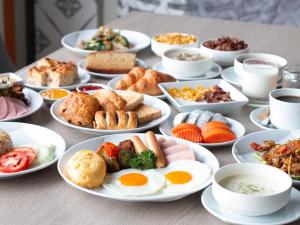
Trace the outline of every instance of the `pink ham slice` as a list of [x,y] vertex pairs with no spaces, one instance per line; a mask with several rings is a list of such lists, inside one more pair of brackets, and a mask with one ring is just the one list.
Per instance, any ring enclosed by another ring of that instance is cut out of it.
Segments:
[[173,146],[177,145],[176,141],[173,140],[173,139],[169,139],[171,140],[168,140],[160,144],[160,148],[163,149]]
[[7,101],[8,108],[8,112],[6,116],[7,120],[8,118],[12,118],[16,116],[17,114],[16,108],[15,107],[13,103],[8,99],[6,99]]
[[28,112],[29,110],[27,106],[26,106],[24,102],[18,99],[10,97],[7,97],[7,100],[11,102],[14,106],[16,110],[16,116],[19,116],[24,114]]
[[5,97],[0,97],[0,119],[2,119],[6,118],[6,117],[8,113],[8,105]]
[[167,159],[168,164],[174,162],[174,161],[183,160],[194,160],[195,162],[195,157],[193,152],[192,150],[188,150],[186,151],[182,151],[169,155],[166,156],[166,161]]
[[159,144],[161,144],[165,142],[166,140],[163,138],[161,137],[157,140]]
[[163,151],[166,156],[177,153],[183,151],[188,151],[189,149],[189,148],[187,144],[176,144],[176,145],[163,149]]

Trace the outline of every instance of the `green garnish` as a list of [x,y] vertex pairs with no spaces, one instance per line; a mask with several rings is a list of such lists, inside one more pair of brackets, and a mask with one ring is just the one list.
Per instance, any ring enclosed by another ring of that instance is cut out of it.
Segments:
[[292,176],[290,177],[294,180],[300,180],[300,176]]
[[144,151],[139,154],[138,154],[134,157],[130,159],[128,165],[132,168],[144,170],[148,169],[152,169],[155,168],[155,163],[156,165],[157,158],[154,153],[150,150],[145,150],[147,151]]
[[254,155],[259,161],[265,164],[267,163],[261,156],[259,153],[255,152]]

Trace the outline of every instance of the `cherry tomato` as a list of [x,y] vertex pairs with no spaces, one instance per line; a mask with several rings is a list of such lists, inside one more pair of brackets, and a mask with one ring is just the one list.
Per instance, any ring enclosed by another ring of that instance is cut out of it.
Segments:
[[12,152],[2,155],[0,159],[0,170],[1,172],[10,173],[17,172],[23,170],[29,166],[26,153],[23,152],[13,151]]
[[110,142],[104,142],[99,148],[97,152],[101,154],[103,154],[103,152],[106,156],[111,157],[117,157],[117,156],[119,152],[119,148],[117,146]]
[[14,151],[20,152],[24,152],[27,155],[28,165],[31,165],[36,158],[36,154],[34,150],[32,148],[26,147],[17,147],[19,148],[15,148]]

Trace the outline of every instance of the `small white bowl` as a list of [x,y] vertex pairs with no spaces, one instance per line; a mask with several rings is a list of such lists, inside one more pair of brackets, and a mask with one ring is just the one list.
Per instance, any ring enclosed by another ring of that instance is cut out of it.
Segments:
[[[61,99],[62,98],[58,98],[56,99],[50,98],[43,96],[43,93],[48,91],[56,89],[60,89],[65,91],[68,92],[69,95],[71,92],[69,90],[61,88],[53,88],[49,89],[41,90],[39,93],[42,97],[44,101],[46,104],[46,105],[50,106],[51,105],[57,100]],[[63,97],[64,98],[67,96]]]
[[275,55],[263,53],[244,53],[246,54],[241,54],[235,57],[234,60],[234,69],[237,75],[241,78],[243,77],[243,61],[249,58],[258,58],[262,59],[269,60],[278,64],[279,66],[279,78],[282,78],[283,70],[283,68],[287,65],[287,61],[285,58]]
[[[233,164],[223,167],[216,172],[213,179],[212,186],[212,192],[213,196],[220,206],[228,209],[232,210],[238,214],[249,216],[259,216],[264,215],[271,214],[277,211],[283,207],[289,202],[292,185],[292,180],[288,174],[277,168],[262,164],[252,163],[239,163],[237,164]],[[268,179],[274,183],[273,188],[277,190],[272,194],[252,195],[243,194],[234,192],[227,189],[220,185],[220,181],[231,176],[235,176],[238,175],[245,175],[253,177],[259,177],[263,176],[265,180]]]
[[250,49],[248,47],[244,49],[235,51],[225,51],[217,50],[205,47],[203,44],[204,43],[212,40],[207,40],[203,42],[202,41],[200,48],[205,52],[212,54],[213,57],[213,61],[224,67],[230,66],[234,64],[234,61],[235,57],[241,54],[248,53]]
[[[81,91],[80,88],[86,86],[94,86],[101,87],[103,89],[107,89],[109,88],[105,85],[100,83],[83,83],[85,84],[81,84],[76,87],[76,91],[80,92]],[[93,90],[89,90],[88,91],[84,91],[84,92],[95,91]]]
[[[162,64],[165,69],[171,74],[173,73],[180,74],[179,80],[181,78],[192,77],[196,77],[200,75],[198,74],[202,74],[205,73],[211,69],[213,65],[212,56],[211,54],[203,52],[201,49],[197,48],[192,48],[189,47],[185,48],[180,48],[170,49],[164,52],[162,56]],[[195,61],[186,61],[175,59],[176,55],[180,54],[178,53],[199,54],[205,58]]]
[[171,44],[163,43],[156,41],[155,37],[161,35],[163,34],[161,34],[155,35],[151,40],[151,49],[157,56],[162,57],[163,53],[168,50],[171,49],[180,48],[189,47],[193,47],[198,48],[200,43],[198,38],[192,34],[180,33],[182,35],[186,35],[196,37],[197,40],[193,43],[187,44]]

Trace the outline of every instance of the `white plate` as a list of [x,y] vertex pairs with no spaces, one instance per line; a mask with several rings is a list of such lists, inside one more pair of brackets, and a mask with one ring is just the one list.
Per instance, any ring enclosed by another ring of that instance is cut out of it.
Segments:
[[[116,77],[111,80],[107,83],[108,88],[112,90],[114,90],[114,89],[116,85],[119,80],[123,79],[123,77],[121,76],[117,77]],[[164,99],[167,97],[164,95],[158,95],[156,96],[152,96],[160,99]]]
[[163,67],[162,62],[157,62],[152,68],[155,70],[172,75],[175,78],[179,80],[198,80],[209,79],[214,78],[220,75],[222,71],[222,67],[219,65],[215,63],[213,63],[213,66],[210,71],[207,72],[203,74],[199,74],[199,76],[195,77],[189,77],[183,78],[177,74],[173,72],[169,72]]
[[43,100],[42,96],[38,93],[28,88],[24,88],[23,91],[25,95],[26,99],[28,99],[29,103],[29,110],[28,112],[24,114],[13,118],[5,119],[0,119],[0,122],[17,120],[31,115],[37,111],[41,108],[43,104]]
[[[273,140],[277,143],[285,143],[289,140],[294,139],[299,139],[300,137],[300,130],[287,130],[277,129],[275,130],[265,130],[252,133],[244,136],[236,141],[232,148],[232,153],[235,160],[240,163],[261,163],[255,156],[255,151],[250,148],[250,144],[253,142],[260,144],[264,141],[267,140]],[[300,185],[300,181],[294,180],[293,179],[293,184],[296,185]]]
[[[86,67],[86,59],[84,59],[80,61],[77,66],[78,66],[78,71],[81,71],[85,73],[89,73],[90,75],[103,78],[107,78],[109,79],[121,76],[126,74],[109,74],[93,72],[87,70]],[[147,64],[143,61],[140,59],[136,58],[136,66],[138,66],[146,68],[147,66]]]
[[250,114],[250,118],[251,122],[260,128],[266,130],[272,130],[277,129],[277,128],[273,126],[271,122],[270,121],[268,125],[263,125],[259,119],[258,120],[258,116],[262,113],[267,111],[266,110],[270,107],[268,106],[266,107],[261,107],[253,110]]
[[4,179],[18,176],[34,172],[45,168],[51,165],[57,161],[63,154],[65,150],[66,146],[64,139],[58,134],[51,130],[44,127],[31,124],[14,122],[0,122],[0,128],[9,134],[13,142],[13,146],[20,146],[28,144],[53,144],[56,148],[55,153],[56,151],[56,157],[52,160],[46,163],[39,165],[33,167],[25,170],[13,173],[0,173],[0,179]]
[[[81,71],[78,70],[78,76],[79,78],[77,82],[72,85],[66,86],[60,86],[59,88],[70,90],[75,90],[77,85],[87,83],[90,79],[91,78],[90,74],[85,72]],[[21,71],[17,74],[23,79],[25,86],[31,88],[35,90],[42,90],[51,89],[55,87],[43,86],[39,86],[31,84],[27,82],[28,73],[28,69],[25,69]],[[34,64],[33,66],[35,66]]]
[[[149,129],[153,127],[157,126],[163,122],[170,116],[171,112],[171,110],[167,103],[161,100],[154,97],[148,95],[144,95],[144,104],[152,106],[161,110],[162,114],[162,116],[150,122],[143,124],[138,127],[133,129],[113,130],[102,130],[94,129],[91,127],[82,127],[74,125],[69,123],[60,115],[59,114],[59,107],[64,100],[64,99],[57,100],[51,107],[50,111],[53,118],[63,125],[77,129],[83,131],[96,135],[113,134],[119,133],[138,132]],[[119,91],[117,92],[121,92],[123,91]]]
[[[87,56],[89,53],[96,52],[93,50],[84,50],[78,47],[78,43],[79,44],[81,40],[88,40],[92,38],[94,36],[98,29],[92,29],[88,30],[84,30],[71,33],[64,36],[61,40],[61,44],[65,47],[72,52],[83,56]],[[149,46],[151,41],[150,37],[144,33],[138,32],[137,31],[113,29],[116,32],[120,32],[121,35],[125,36],[128,40],[130,44],[130,48],[125,52],[137,52]]]
[[221,74],[221,77],[228,82],[239,87],[243,86],[242,85],[242,81],[240,77],[240,75],[239,77],[235,71],[233,66],[232,66],[230,67],[229,67],[223,70]]
[[[223,114],[233,112],[244,105],[248,102],[248,98],[244,95],[238,90],[227,82],[221,79],[211,79],[209,80],[185,81],[178,82],[174,82],[160,83],[159,86],[168,99],[177,110],[181,112],[185,112],[192,111],[196,109],[207,111],[218,112]],[[215,85],[219,85],[224,91],[230,92],[230,95],[233,100],[234,101],[226,102],[212,103],[198,102],[186,101],[178,98],[174,98],[166,91],[170,88],[179,88],[187,86],[193,88],[200,86],[211,87]]]
[[289,223],[296,221],[300,218],[300,192],[296,189],[292,187],[291,196],[291,200],[285,207],[274,213],[269,215],[259,216],[246,216],[240,215],[233,211],[219,206],[212,194],[212,187],[210,186],[203,191],[201,198],[201,201],[206,210],[214,216],[223,221],[230,224],[256,225],[281,225]]
[[[241,137],[245,134],[245,127],[239,122],[233,119],[226,117],[226,118],[229,122],[231,128],[235,135],[236,135],[237,139]],[[172,116],[170,116],[166,121],[159,126],[159,129],[161,133],[165,135],[172,136],[173,121],[174,117]],[[225,146],[233,144],[236,140],[234,140],[232,141],[225,142],[219,143],[199,143],[199,145],[201,145],[205,147],[210,147]]]
[[197,160],[207,165],[211,168],[212,172],[210,177],[207,181],[196,188],[191,190],[187,190],[182,193],[160,193],[151,195],[143,196],[124,196],[115,194],[103,188],[89,189],[83,188],[77,185],[72,182],[65,176],[64,171],[67,162],[74,154],[80,150],[84,149],[97,150],[101,143],[107,141],[112,142],[117,144],[121,141],[129,139],[132,135],[138,135],[143,141],[144,137],[144,133],[127,133],[125,134],[121,134],[98,137],[82,142],[68,149],[58,163],[58,169],[60,174],[68,184],[80,190],[94,195],[123,201],[138,202],[150,201],[153,202],[163,202],[176,200],[182,198],[195,192],[199,191],[209,185],[212,181],[213,175],[219,167],[218,161],[214,155],[210,151],[203,147],[193,143],[176,138],[165,136],[159,135],[155,135],[158,137],[162,137],[167,140],[174,139],[178,143],[186,143],[190,148],[194,150],[195,154]]

